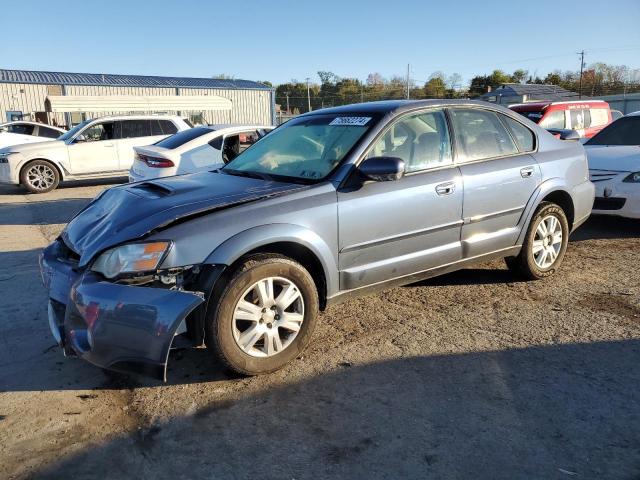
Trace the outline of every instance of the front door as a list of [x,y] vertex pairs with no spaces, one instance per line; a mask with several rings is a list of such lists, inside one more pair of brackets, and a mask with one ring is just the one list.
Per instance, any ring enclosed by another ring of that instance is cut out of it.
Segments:
[[116,126],[115,122],[99,122],[91,125],[80,133],[68,146],[69,158],[71,171],[72,175],[97,174],[117,171],[119,169],[118,152],[115,144],[116,132]]
[[460,236],[463,195],[461,175],[458,168],[453,164],[448,130],[444,112],[438,109],[408,115],[394,122],[371,148],[366,157],[384,156],[401,158],[405,163],[405,176],[399,180],[383,182],[365,182],[359,189],[338,191],[340,289],[348,290],[406,276],[459,260],[461,256]]
[[450,113],[456,138],[457,163],[461,171],[464,183],[463,227],[461,236],[464,257],[469,258],[514,246],[520,231],[518,224],[528,203],[541,180],[540,169],[535,159],[528,153],[535,149],[535,136],[526,126],[508,116],[479,108],[452,108]]

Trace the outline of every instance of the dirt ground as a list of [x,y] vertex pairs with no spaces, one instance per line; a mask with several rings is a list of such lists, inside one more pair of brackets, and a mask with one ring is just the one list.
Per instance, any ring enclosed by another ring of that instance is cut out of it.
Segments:
[[18,188],[0,186],[0,478],[140,478],[273,479],[530,478],[640,479],[640,222],[595,217],[573,235],[563,267],[557,276],[538,282],[517,282],[499,261],[333,307],[323,314],[312,344],[302,357],[274,375],[242,379],[224,370],[205,349],[172,351],[168,384],[136,377],[111,376],[77,359],[64,359],[48,330],[45,293],[36,264],[39,250],[54,238],[73,214],[110,183],[70,185],[45,195],[26,195]]

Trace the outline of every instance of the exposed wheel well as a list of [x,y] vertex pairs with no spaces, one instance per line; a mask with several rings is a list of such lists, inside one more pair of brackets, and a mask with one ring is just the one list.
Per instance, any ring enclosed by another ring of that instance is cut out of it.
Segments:
[[20,169],[20,171],[18,175],[18,180],[21,181],[22,174],[25,168],[30,164],[35,161],[44,161],[50,164],[55,168],[58,173],[60,181],[64,180],[63,179],[63,173],[59,166],[55,163],[45,158],[35,158],[30,160],[29,160],[22,165]]
[[551,192],[544,197],[543,201],[552,202],[556,204],[562,208],[566,215],[569,223],[569,230],[571,230],[573,226],[574,218],[574,208],[573,201],[570,195],[566,192],[561,190]]
[[299,263],[309,272],[313,279],[317,289],[320,303],[320,309],[324,310],[326,306],[326,280],[323,268],[320,262],[316,256],[311,250],[304,246],[294,242],[275,242],[277,243],[268,244],[255,249],[248,252],[230,266],[229,271],[236,265],[242,262],[244,258],[250,255],[258,253],[270,253],[279,254],[292,259]]

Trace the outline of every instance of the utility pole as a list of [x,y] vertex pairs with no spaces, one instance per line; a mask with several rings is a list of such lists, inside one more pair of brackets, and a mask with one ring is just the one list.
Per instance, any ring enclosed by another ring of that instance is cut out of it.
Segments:
[[410,64],[407,64],[406,86],[406,99],[409,99],[410,97],[410,89],[409,85],[410,79],[409,80],[410,74]]
[[580,74],[579,85],[579,99],[581,99],[582,93],[582,82],[583,78],[584,60],[584,55],[585,53],[583,49],[579,54],[581,58]]
[[308,76],[306,79],[307,88],[308,100],[308,110],[310,113],[311,109],[310,92],[310,84],[309,86],[310,79]]
[[361,83],[361,103],[364,103],[364,83]]
[[289,99],[289,92],[287,91],[285,92],[286,98],[286,104],[287,114],[290,114]]

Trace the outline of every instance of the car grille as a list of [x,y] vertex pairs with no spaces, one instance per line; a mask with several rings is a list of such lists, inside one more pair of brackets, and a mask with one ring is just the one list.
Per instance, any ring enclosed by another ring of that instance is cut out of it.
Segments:
[[610,198],[596,197],[594,202],[593,209],[596,210],[620,210],[624,206],[626,202],[626,198]]
[[590,170],[590,180],[595,183],[598,182],[610,180],[614,178],[622,172],[599,170]]

